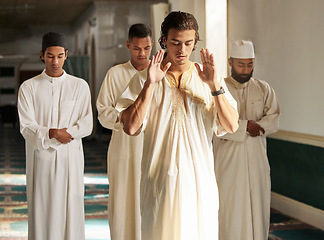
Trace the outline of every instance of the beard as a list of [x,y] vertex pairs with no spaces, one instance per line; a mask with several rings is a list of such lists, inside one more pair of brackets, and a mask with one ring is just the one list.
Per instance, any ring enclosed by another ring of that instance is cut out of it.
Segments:
[[252,70],[250,74],[238,74],[232,66],[232,71],[231,76],[237,81],[242,84],[248,81],[249,81],[253,74],[254,69]]

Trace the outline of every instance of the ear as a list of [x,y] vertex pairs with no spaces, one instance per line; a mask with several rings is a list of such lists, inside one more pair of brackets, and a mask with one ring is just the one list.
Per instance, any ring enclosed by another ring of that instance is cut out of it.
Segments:
[[162,41],[166,48],[166,42],[167,40],[165,36],[163,36],[162,39]]
[[130,51],[130,43],[128,39],[126,42],[127,49],[128,48]]
[[65,50],[65,61],[67,58],[68,54],[68,50]]
[[40,52],[40,56],[41,60],[45,61],[44,60],[44,55],[42,49]]
[[230,67],[232,67],[233,63],[230,57],[228,60],[228,62]]

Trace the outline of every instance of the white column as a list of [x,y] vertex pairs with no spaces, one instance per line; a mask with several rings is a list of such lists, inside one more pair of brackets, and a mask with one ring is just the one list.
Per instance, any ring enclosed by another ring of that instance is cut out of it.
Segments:
[[206,15],[205,13],[206,20],[205,29],[206,35],[205,39],[206,43],[205,47],[209,49],[214,55],[215,60],[218,73],[225,77],[227,76],[227,44],[227,0],[205,0],[205,7]]
[[159,3],[155,4],[152,4],[150,9],[151,13],[151,25],[154,43],[152,54],[154,54],[159,50],[161,49],[159,42],[161,28],[161,24],[166,16],[169,14],[170,10],[170,5],[166,3]]

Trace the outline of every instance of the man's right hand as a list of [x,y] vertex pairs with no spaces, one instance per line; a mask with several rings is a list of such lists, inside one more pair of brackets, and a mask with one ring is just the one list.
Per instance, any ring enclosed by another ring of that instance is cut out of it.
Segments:
[[170,68],[171,64],[170,62],[169,62],[165,65],[163,69],[161,69],[161,63],[163,60],[164,52],[163,50],[159,50],[153,57],[152,55],[152,59],[148,68],[148,82],[152,84],[161,81],[162,79],[165,75],[168,69]]
[[58,141],[64,144],[66,144],[72,141],[73,139],[71,135],[66,131],[67,129],[68,128],[65,128],[61,129],[50,129],[49,132],[49,137],[50,139],[53,138],[57,139]]

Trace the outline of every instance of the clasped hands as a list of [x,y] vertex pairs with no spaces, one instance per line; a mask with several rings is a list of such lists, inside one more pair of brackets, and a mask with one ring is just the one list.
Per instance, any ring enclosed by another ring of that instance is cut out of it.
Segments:
[[260,136],[261,132],[262,132],[264,135],[265,131],[260,125],[255,122],[251,120],[248,120],[247,125],[247,132],[248,132],[250,136],[255,137]]
[[50,139],[53,138],[57,139],[60,143],[66,144],[70,142],[75,139],[66,131],[67,129],[68,128],[65,128],[61,129],[50,129],[49,132],[49,137]]

